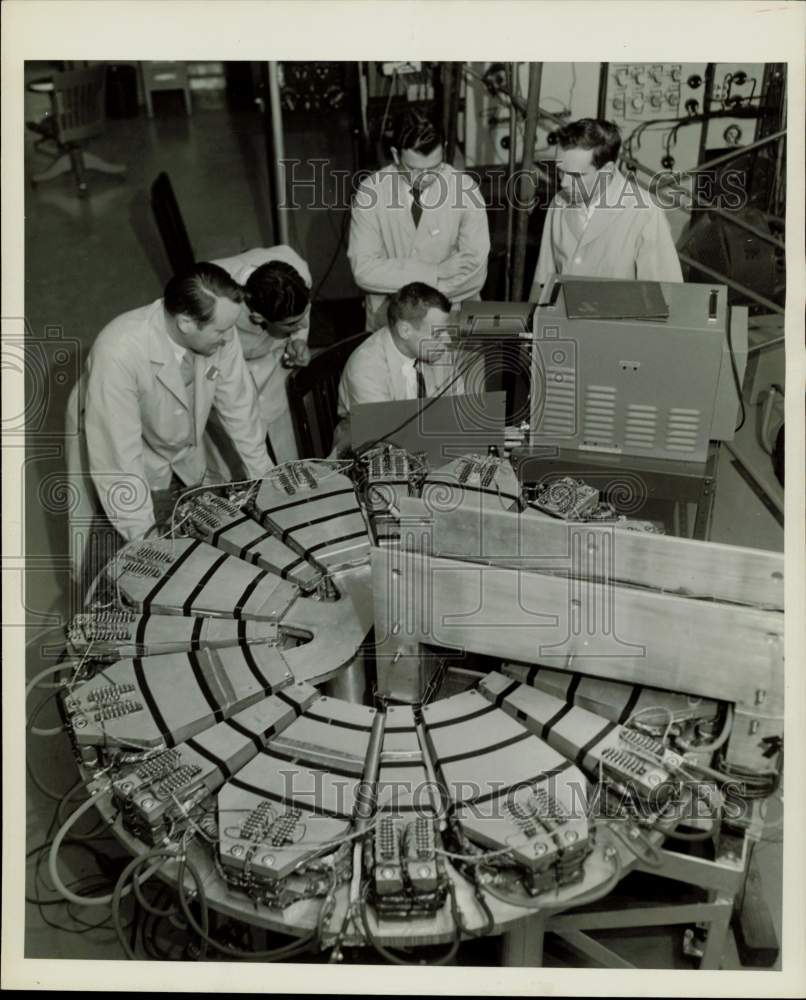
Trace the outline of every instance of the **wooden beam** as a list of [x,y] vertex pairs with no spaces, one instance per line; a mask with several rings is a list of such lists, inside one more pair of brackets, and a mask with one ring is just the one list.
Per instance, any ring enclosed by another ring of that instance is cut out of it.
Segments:
[[[411,552],[376,549],[371,553],[379,671],[386,643],[420,642],[527,663],[533,663],[749,705],[755,704],[761,691],[767,713],[775,713],[783,698],[783,616],[777,612],[689,599],[627,587],[426,556]],[[389,624],[385,630],[377,627],[380,620]]]
[[696,597],[783,610],[784,582],[784,556],[780,553],[668,536],[622,530],[603,524],[561,521],[527,511],[522,514],[485,507],[480,509],[432,510],[418,499],[406,498],[400,503],[404,525],[424,518],[429,522],[430,552],[443,557],[476,560],[520,568],[526,571],[580,575],[605,572],[607,579],[687,597]]

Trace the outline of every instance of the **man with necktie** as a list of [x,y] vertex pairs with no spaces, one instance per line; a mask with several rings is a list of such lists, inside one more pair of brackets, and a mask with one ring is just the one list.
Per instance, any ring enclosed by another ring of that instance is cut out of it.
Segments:
[[450,348],[451,304],[442,292],[423,283],[415,282],[405,286],[389,297],[387,309],[388,324],[370,335],[350,356],[341,377],[338,398],[338,413],[341,420],[336,432],[335,449],[342,454],[349,445],[349,415],[357,404],[435,397],[444,390],[446,394],[461,394],[464,390],[464,380],[457,372],[453,353]]
[[358,189],[352,207],[348,255],[356,284],[365,292],[366,330],[375,331],[385,326],[387,297],[412,282],[424,283],[444,294],[451,303],[478,298],[486,279],[490,242],[486,206],[477,185],[468,175],[444,162],[442,129],[420,110],[408,109],[396,122],[391,151],[393,162],[365,180]]
[[88,356],[86,376],[81,380],[83,427],[90,478],[109,522],[126,541],[142,537],[156,528],[167,528],[177,496],[205,480],[206,461],[202,438],[209,414],[214,408],[238,452],[249,478],[260,478],[271,467],[252,379],[248,373],[234,325],[240,313],[243,291],[224,270],[210,263],[197,263],[187,272],[169,280],[162,299],[116,318],[101,331]]

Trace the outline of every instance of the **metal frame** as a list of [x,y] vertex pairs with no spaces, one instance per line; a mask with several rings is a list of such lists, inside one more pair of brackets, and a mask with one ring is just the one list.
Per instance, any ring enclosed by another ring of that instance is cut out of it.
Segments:
[[692,887],[708,889],[708,902],[687,902],[635,907],[620,907],[604,910],[583,910],[552,916],[535,915],[522,921],[503,936],[503,964],[509,966],[541,967],[543,963],[544,939],[547,933],[556,935],[573,948],[607,968],[638,968],[590,935],[588,931],[690,924],[708,924],[707,935],[699,969],[718,970],[724,955],[735,899],[741,891],[746,876],[748,852],[746,836],[742,841],[741,855],[726,853],[713,862],[680,854],[666,849],[657,849],[663,863],[658,867],[650,867],[639,862],[631,867],[637,870],[682,882]]

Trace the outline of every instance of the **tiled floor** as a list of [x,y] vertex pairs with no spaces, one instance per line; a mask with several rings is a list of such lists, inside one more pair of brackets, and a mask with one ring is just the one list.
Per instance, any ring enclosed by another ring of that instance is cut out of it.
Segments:
[[[63,556],[66,551],[65,498],[53,495],[53,477],[63,469],[61,437],[65,401],[87,348],[101,327],[115,315],[158,297],[168,268],[148,206],[148,185],[162,168],[169,170],[199,257],[220,255],[271,242],[265,176],[265,146],[259,114],[199,109],[190,119],[183,115],[179,103],[160,105],[157,117],[110,121],[94,147],[100,156],[129,166],[126,179],[92,175],[90,198],[78,200],[70,175],[26,191],[26,313],[31,335],[49,354],[49,377],[33,376],[32,388],[42,403],[41,422],[28,441],[24,538],[29,564],[25,604],[30,637],[27,675],[29,679],[58,652],[58,625],[70,611]],[[102,920],[105,912],[67,914],[64,906],[27,907],[26,946],[29,957],[120,959],[120,949],[109,928],[94,929],[70,922],[81,934],[69,934],[59,928],[75,918]],[[722,454],[712,539],[728,543],[782,548],[782,530]],[[322,343],[356,331],[360,318],[343,253],[331,271],[322,297],[346,302],[319,310],[316,335]],[[38,780],[60,795],[73,784],[75,773],[65,736],[28,736],[28,760]],[[692,967],[680,948],[680,930],[658,930],[619,935],[624,955],[644,967]],[[300,215],[293,220],[297,244],[310,261],[329,261],[339,234],[339,217],[333,219]],[[56,805],[29,782],[26,809],[29,850],[44,841]],[[768,902],[780,930],[781,850],[772,842],[758,848]],[[497,943],[489,941],[465,947],[459,960],[466,964],[497,964]],[[77,879],[98,869],[90,853],[71,847],[64,866]],[[577,964],[570,954],[549,941],[547,962],[559,965]],[[34,119],[46,110],[48,100],[28,94],[25,119]],[[41,729],[58,724],[51,701],[34,724]],[[41,165],[27,136],[27,174]],[[100,846],[111,859],[122,853],[108,840]],[[739,967],[733,948],[725,957],[726,967]],[[49,691],[32,697],[32,709]]]

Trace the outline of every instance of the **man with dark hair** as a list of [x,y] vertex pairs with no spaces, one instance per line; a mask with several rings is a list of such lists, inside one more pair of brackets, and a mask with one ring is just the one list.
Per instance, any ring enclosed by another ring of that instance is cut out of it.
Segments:
[[582,119],[560,128],[557,137],[556,160],[561,186],[547,213],[531,296],[532,301],[538,301],[541,288],[553,274],[681,282],[682,273],[667,219],[662,209],[652,201],[649,193],[639,187],[634,177],[626,177],[617,170],[616,164],[621,144],[618,127],[608,121]]
[[[261,418],[276,461],[281,463],[299,458],[287,399],[286,382],[291,368],[305,366],[310,358],[307,342],[309,337],[311,275],[307,263],[291,247],[280,245],[267,248],[257,248],[217,262],[244,290],[244,297],[236,324],[242,350],[257,391]],[[217,446],[210,449],[211,463],[224,478],[232,478],[233,464],[229,449],[218,433],[218,421],[214,418],[210,430]]]
[[470,177],[443,161],[443,136],[440,128],[418,109],[408,109],[396,123],[391,151],[393,162],[364,181],[353,200],[348,255],[356,283],[366,294],[367,329],[374,332],[385,325],[387,296],[412,282],[423,282],[442,292],[452,303],[477,298],[486,279],[490,242],[486,207],[478,187]]
[[241,310],[243,291],[224,270],[211,263],[197,263],[187,272],[169,280],[162,299],[114,319],[100,332],[87,358],[87,373],[78,391],[83,394],[83,426],[90,477],[109,521],[126,541],[143,536],[156,526],[165,527],[177,497],[186,489],[203,482],[207,465],[201,439],[211,410],[215,409],[236,449],[250,478],[260,478],[270,467],[254,387],[233,329]]
[[[439,290],[415,281],[405,286],[390,296],[387,305],[388,325],[374,332],[350,356],[341,377],[338,396],[338,412],[343,422],[337,429],[336,446],[341,453],[347,444],[349,415],[357,404],[432,397],[442,390],[456,375],[453,358],[449,345],[450,301]],[[453,395],[464,391],[461,377],[445,391]]]

